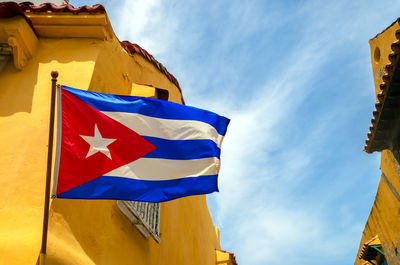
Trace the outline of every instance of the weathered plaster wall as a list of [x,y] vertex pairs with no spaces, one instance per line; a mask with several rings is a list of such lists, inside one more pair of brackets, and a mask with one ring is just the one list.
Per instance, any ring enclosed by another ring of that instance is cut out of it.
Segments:
[[358,259],[358,256],[364,243],[377,235],[382,243],[382,247],[389,265],[394,264],[400,264],[400,191],[400,167],[397,160],[390,151],[383,151],[382,154],[381,164],[382,174],[373,207],[372,208],[361,239],[360,246],[355,263],[356,265],[361,264],[366,261]]

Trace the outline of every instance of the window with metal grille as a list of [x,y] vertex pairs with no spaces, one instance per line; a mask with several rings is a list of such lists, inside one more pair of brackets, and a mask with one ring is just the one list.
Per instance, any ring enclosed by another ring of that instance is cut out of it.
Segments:
[[147,238],[151,235],[156,242],[160,243],[159,232],[160,210],[160,203],[155,203],[132,201],[117,201],[117,204],[121,211],[132,221],[143,236]]

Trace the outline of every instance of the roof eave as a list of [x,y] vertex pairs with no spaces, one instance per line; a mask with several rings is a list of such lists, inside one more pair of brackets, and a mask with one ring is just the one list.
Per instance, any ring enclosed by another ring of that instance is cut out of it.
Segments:
[[378,101],[375,105],[375,108],[371,122],[370,130],[367,135],[366,145],[365,145],[364,149],[368,154],[377,151],[382,151],[386,149],[398,149],[399,147],[397,136],[399,131],[400,117],[400,69],[399,65],[400,41],[400,30],[396,30],[396,41],[391,44],[392,53],[389,56],[390,63],[385,66],[386,74],[381,77],[383,82],[380,86],[380,92],[377,96]]
[[[15,16],[23,16],[34,31],[38,37],[52,38],[67,37],[78,37],[104,39],[110,39],[116,37],[109,20],[105,8],[99,4],[92,6],[83,6],[76,8],[69,4],[65,5],[57,6],[51,3],[47,3],[36,6],[30,2],[17,3],[15,2],[0,2],[0,18],[7,18]],[[150,54],[144,49],[139,46],[128,41],[123,41],[119,44],[130,54],[137,53],[151,63],[173,83],[179,90],[182,93],[178,80],[159,62]],[[183,96],[182,103],[184,104]]]

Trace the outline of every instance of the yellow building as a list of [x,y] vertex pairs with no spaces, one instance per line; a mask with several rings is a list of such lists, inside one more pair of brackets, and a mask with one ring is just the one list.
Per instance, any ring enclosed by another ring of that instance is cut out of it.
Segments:
[[396,265],[400,264],[400,140],[400,69],[399,65],[400,51],[400,20],[396,20],[392,25],[370,40],[371,57],[375,88],[376,102],[370,129],[366,142],[365,151],[369,153],[377,151],[381,152],[381,162],[380,167],[382,172],[376,196],[362,236],[355,264],[383,264]]
[[[120,42],[115,35],[103,6],[73,8],[69,5],[61,6],[46,4],[35,6],[26,2],[21,4],[2,2],[0,6],[0,188],[0,264],[33,265],[37,262],[41,245],[50,103],[51,85],[50,71],[55,70],[59,72],[58,82],[76,88],[93,91],[125,95],[136,95],[160,98],[184,104],[178,81],[164,67],[142,48],[129,42]],[[146,264],[150,265],[169,264],[173,265],[186,264],[236,264],[233,254],[220,250],[219,232],[213,225],[207,206],[205,196],[193,196],[159,204],[103,200],[70,200],[56,199],[51,202],[50,209],[46,264]]]

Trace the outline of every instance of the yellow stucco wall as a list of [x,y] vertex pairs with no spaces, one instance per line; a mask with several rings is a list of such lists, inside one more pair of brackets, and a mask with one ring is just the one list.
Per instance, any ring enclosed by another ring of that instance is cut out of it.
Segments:
[[[179,89],[168,80],[166,76],[141,56],[136,54],[132,56],[125,51],[114,36],[103,38],[63,38],[59,32],[52,38],[39,37],[37,47],[34,55],[21,71],[17,70],[11,58],[0,73],[0,210],[0,264],[36,264],[41,244],[49,117],[50,95],[50,72],[55,69],[59,71],[59,83],[80,89],[129,95],[132,82],[144,83],[169,90],[171,101],[180,102],[181,96]],[[49,227],[47,264],[184,264],[215,264],[215,249],[221,249],[207,206],[205,196],[193,196],[161,204],[160,245],[151,238],[145,240],[129,219],[124,216],[114,201],[69,200],[57,199],[51,201]],[[41,22],[41,27],[49,31],[43,24],[52,19],[47,17],[43,23],[36,14],[36,20]],[[105,14],[106,27],[111,27]]]
[[380,84],[383,83],[382,76],[386,73],[385,66],[390,63],[389,58],[389,54],[392,53],[391,44],[396,41],[395,33],[400,27],[398,23],[394,23],[394,24],[378,35],[369,41],[372,68],[374,80],[375,96],[381,91],[379,87]]
[[[361,250],[364,243],[368,241],[377,234],[382,243],[382,247],[389,265],[395,265],[400,264],[400,167],[398,161],[392,152],[388,150],[381,151],[381,167],[382,173],[374,202],[364,230],[362,236],[359,248],[355,262],[356,265],[362,264],[366,261],[358,259]],[[374,78],[375,90],[375,94],[381,92],[379,86],[382,82],[382,76],[385,72],[385,65],[389,64],[388,56],[392,52],[391,48],[391,44],[396,41],[395,33],[400,27],[397,22],[376,37],[370,40],[371,56],[372,67]],[[396,157],[399,154],[395,153]]]
[[391,151],[386,150],[382,152],[381,167],[382,173],[374,203],[371,210],[370,214],[361,238],[360,246],[355,263],[356,265],[361,264],[365,261],[358,258],[363,245],[377,234],[382,243],[382,247],[389,265],[394,264],[400,264],[400,224],[399,220],[400,216],[400,167],[397,161]]

